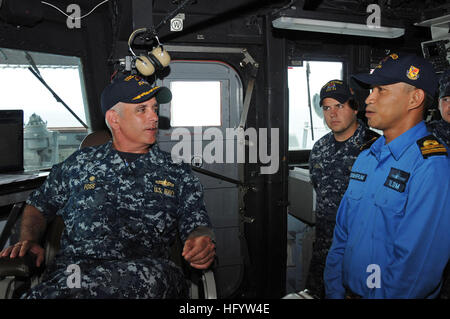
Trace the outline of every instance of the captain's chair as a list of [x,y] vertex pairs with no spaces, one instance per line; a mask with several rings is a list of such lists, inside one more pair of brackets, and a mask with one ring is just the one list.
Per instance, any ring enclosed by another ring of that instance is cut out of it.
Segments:
[[[18,298],[25,292],[32,287],[41,282],[44,266],[36,268],[34,258],[28,254],[21,258],[0,258],[0,299],[5,299]],[[188,266],[181,256],[182,246],[181,240],[179,238],[171,250],[171,259],[182,268],[190,285],[190,297],[193,299],[205,298],[206,299],[217,299],[217,294],[213,270],[207,270],[201,271]],[[41,244],[45,251],[45,256],[44,265],[50,264],[60,247],[60,239],[65,226],[61,217],[57,216],[48,223],[46,233],[43,237]],[[18,220],[26,204],[22,202],[14,205],[11,211],[9,220],[2,233],[1,238],[9,238],[12,231]],[[112,138],[108,131],[99,131],[89,134],[82,142],[80,148],[104,144]],[[4,242],[2,242],[0,248],[3,249]]]
[[112,137],[110,132],[105,130],[100,130],[102,131],[96,131],[89,134],[84,138],[80,145],[80,149],[91,146],[95,146],[103,144],[109,141]]

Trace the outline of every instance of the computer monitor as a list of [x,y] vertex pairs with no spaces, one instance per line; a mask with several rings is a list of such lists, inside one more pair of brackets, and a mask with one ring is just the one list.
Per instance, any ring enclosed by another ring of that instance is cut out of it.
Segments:
[[23,110],[0,110],[0,173],[19,171],[23,171],[24,167],[23,158],[23,127],[24,119]]

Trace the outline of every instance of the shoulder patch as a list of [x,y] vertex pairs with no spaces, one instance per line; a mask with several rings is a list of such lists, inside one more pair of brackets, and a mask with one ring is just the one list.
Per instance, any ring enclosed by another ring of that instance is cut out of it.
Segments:
[[447,150],[445,146],[439,142],[435,136],[434,135],[430,135],[425,137],[418,140],[417,139],[417,143],[422,154],[422,155],[425,159],[431,156],[440,155],[446,155],[447,157]]
[[366,150],[366,149],[370,148],[373,143],[377,140],[379,136],[375,137],[374,137],[370,139],[370,140],[366,142],[360,147],[360,151]]

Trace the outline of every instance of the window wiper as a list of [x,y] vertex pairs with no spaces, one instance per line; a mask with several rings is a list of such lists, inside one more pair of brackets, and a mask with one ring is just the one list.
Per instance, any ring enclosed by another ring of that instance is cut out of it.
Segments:
[[50,91],[56,100],[56,101],[61,103],[87,130],[88,127],[72,110],[61,98],[57,95],[45,81],[41,75],[37,67],[32,58],[28,53],[29,52],[25,52],[26,57],[29,62],[31,66],[29,67],[28,68],[33,75]]

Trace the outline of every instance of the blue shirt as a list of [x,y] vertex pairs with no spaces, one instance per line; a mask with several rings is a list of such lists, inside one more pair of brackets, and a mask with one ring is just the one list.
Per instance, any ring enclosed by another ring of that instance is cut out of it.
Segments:
[[346,288],[365,298],[432,298],[438,296],[443,271],[450,257],[450,161],[447,155],[434,155],[424,158],[417,141],[429,134],[424,123],[420,123],[387,144],[383,135],[369,149],[362,152],[357,159],[352,169],[349,185],[338,209],[332,246],[327,257],[324,279],[327,298],[344,298]]

